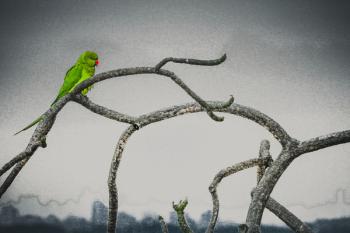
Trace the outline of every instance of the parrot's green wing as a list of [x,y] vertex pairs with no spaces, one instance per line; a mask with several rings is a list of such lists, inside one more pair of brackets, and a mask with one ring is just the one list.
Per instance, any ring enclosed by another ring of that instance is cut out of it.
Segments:
[[62,85],[56,98],[51,105],[52,105],[55,103],[62,97],[69,93],[72,89],[78,82],[81,78],[82,77],[82,73],[83,67],[80,65],[77,64],[73,66],[68,70],[64,79],[64,83]]

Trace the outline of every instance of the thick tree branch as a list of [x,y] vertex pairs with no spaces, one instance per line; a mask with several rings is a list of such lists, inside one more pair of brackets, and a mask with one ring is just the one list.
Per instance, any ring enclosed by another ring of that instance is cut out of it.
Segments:
[[[312,233],[312,230],[297,217],[287,209],[271,197],[267,200],[266,207],[268,209],[289,226],[294,232],[301,233]],[[270,158],[270,162],[272,162],[272,159],[270,153],[270,144],[268,140],[263,140],[260,145],[259,156],[259,158]],[[257,176],[257,184],[260,181],[265,172],[265,171],[269,165],[270,164],[266,164],[262,163],[258,165]]]
[[270,167],[266,171],[265,173],[252,193],[252,199],[248,211],[246,221],[247,233],[259,233],[260,231],[261,218],[267,202],[269,198],[271,193],[277,182],[280,177],[290,164],[293,160],[291,153],[287,150],[283,150],[276,160],[272,162]]
[[247,230],[248,233],[256,233],[260,232],[260,228],[261,220],[263,213],[265,207],[269,199],[271,193],[276,184],[281,176],[288,167],[292,161],[300,155],[304,153],[310,152],[324,148],[348,142],[350,141],[350,131],[348,130],[319,137],[300,143],[293,143],[283,149],[278,158],[274,161],[270,167],[265,173],[261,180],[255,189],[253,193],[252,201],[251,201],[246,220]]
[[129,138],[136,130],[134,126],[129,126],[123,133],[120,137],[116,146],[110,168],[108,181],[109,199],[108,225],[107,229],[108,233],[114,233],[116,228],[117,219],[118,205],[118,195],[116,183],[117,172],[122,156],[126,143]]
[[298,156],[302,154],[311,152],[322,149],[328,147],[336,145],[350,142],[350,130],[345,130],[347,131],[341,131],[318,137],[305,141],[301,142],[295,151],[295,156]]

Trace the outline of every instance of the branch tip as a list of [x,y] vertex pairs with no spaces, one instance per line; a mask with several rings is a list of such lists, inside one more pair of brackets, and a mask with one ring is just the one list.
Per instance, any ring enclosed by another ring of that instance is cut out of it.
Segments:
[[215,121],[221,122],[224,121],[224,117],[220,116],[218,116],[215,114],[210,110],[208,110],[207,113],[209,117]]

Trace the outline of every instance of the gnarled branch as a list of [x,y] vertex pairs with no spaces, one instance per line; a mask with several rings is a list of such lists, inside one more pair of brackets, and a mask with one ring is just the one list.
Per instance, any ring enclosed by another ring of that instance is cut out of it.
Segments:
[[185,216],[184,211],[188,203],[187,199],[183,200],[180,200],[178,204],[175,204],[173,201],[173,208],[176,212],[178,220],[179,225],[182,232],[185,233],[194,233],[188,224],[185,218]]

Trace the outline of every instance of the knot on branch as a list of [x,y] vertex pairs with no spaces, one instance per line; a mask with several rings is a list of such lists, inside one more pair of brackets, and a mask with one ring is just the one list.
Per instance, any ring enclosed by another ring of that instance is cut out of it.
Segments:
[[173,208],[178,214],[182,214],[184,213],[184,209],[185,209],[188,203],[188,200],[186,199],[184,200],[180,200],[178,204],[173,203],[175,202],[172,203],[173,207]]

